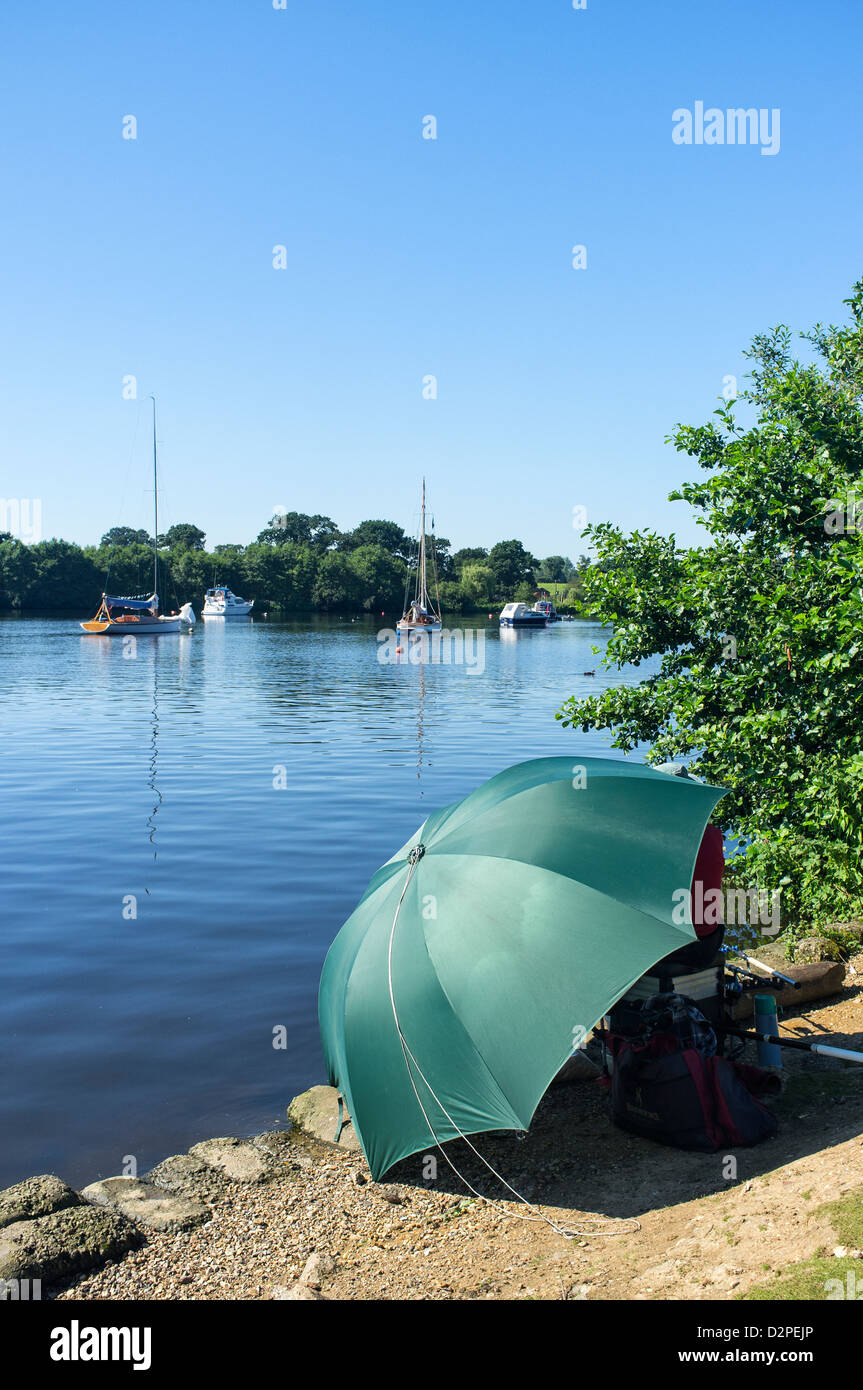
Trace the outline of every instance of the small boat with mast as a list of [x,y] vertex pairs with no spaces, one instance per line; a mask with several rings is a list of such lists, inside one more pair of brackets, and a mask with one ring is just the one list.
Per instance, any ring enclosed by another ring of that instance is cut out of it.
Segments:
[[133,635],[177,633],[194,625],[195,617],[191,604],[187,603],[181,606],[179,613],[163,616],[159,614],[158,579],[158,493],[155,397],[151,397],[153,404],[153,469],[154,489],[153,592],[148,596],[131,597],[102,595],[101,605],[94,619],[79,623],[82,630],[89,635],[129,636]]
[[436,605],[430,601],[427,584],[427,566],[425,518],[426,511],[425,490],[425,479],[423,479],[422,489],[421,520],[414,599],[406,606],[404,615],[397,625],[397,633],[411,635],[441,631],[442,623],[433,532],[431,538],[431,553],[434,578]]

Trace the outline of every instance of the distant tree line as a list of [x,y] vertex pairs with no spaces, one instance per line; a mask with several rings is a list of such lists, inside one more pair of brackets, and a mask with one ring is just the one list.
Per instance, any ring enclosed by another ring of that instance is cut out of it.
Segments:
[[[386,612],[400,610],[415,575],[418,545],[394,521],[365,520],[352,530],[342,532],[330,517],[289,512],[276,514],[252,544],[221,544],[207,551],[205,532],[190,523],[178,523],[159,536],[159,591],[164,608],[189,599],[200,605],[204,590],[217,582],[256,602],[257,608],[285,612],[317,611]],[[115,526],[102,537],[99,545],[82,547],[57,538],[28,545],[0,531],[0,610],[80,611],[97,605],[102,592],[128,596],[152,592],[153,540],[147,531]],[[558,554],[539,561],[517,540],[503,540],[489,548],[471,547],[452,552],[448,539],[427,537],[427,570],[432,594],[436,575],[445,614],[477,612],[511,600],[529,601],[548,592],[562,611],[580,612],[581,582],[591,563],[582,555],[577,564]]]

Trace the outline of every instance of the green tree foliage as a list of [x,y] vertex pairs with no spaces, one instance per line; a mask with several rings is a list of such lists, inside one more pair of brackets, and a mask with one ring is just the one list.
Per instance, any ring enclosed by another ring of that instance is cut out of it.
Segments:
[[499,595],[505,596],[526,585],[530,585],[531,593],[535,586],[534,571],[538,566],[539,562],[527,552],[521,543],[516,540],[500,541],[492,547],[488,555],[488,565],[494,573]]
[[384,520],[367,520],[362,522],[352,531],[339,536],[339,550],[352,551],[361,547],[374,546],[382,548],[390,555],[405,561],[410,557],[414,545],[397,523]]
[[317,568],[312,597],[315,606],[326,611],[346,606],[358,606],[363,600],[363,580],[351,564],[350,557],[339,551],[332,551],[323,555]]
[[203,552],[206,536],[205,532],[190,523],[179,523],[170,527],[164,535],[159,537],[159,543],[160,547],[164,546],[173,551],[191,550]]
[[[330,517],[292,512],[277,515],[252,544],[217,545],[212,552],[204,550],[204,531],[185,522],[172,527],[160,538],[158,591],[166,608],[189,599],[201,604],[204,591],[217,582],[254,601],[257,611],[362,610],[372,613],[401,614],[406,587],[412,593],[416,572],[417,548],[396,523],[384,520],[365,520],[352,532],[342,534]],[[39,548],[0,533],[0,609],[54,608],[60,611],[94,611],[102,592],[133,596],[153,591],[153,543],[144,529],[112,528],[97,547],[80,548],[64,541],[45,542]],[[534,560],[518,542],[504,542],[495,548],[496,570],[485,548],[466,548],[451,556],[447,538],[427,536],[427,577],[432,595],[436,572],[444,614],[487,610],[519,592],[532,596]]]
[[[104,590],[116,595],[134,595],[152,592],[153,578],[153,557],[152,540],[147,544],[139,541],[124,547],[102,544],[99,548],[88,547],[83,551],[91,563],[93,591],[90,597],[91,602]],[[160,565],[164,575],[164,564],[160,559]]]
[[459,549],[452,557],[452,564],[454,573],[459,575],[467,564],[485,562],[488,558],[488,550],[481,547]]
[[[194,548],[182,546],[172,551],[164,567],[165,577],[159,577],[164,591],[164,597],[191,594],[199,595],[212,583],[212,567],[210,555]],[[229,582],[224,577],[223,582]]]
[[466,597],[475,603],[484,606],[494,601],[496,580],[495,575],[490,566],[477,563],[466,563],[460,571],[459,582]]
[[561,555],[553,555],[542,560],[538,569],[538,577],[543,581],[548,581],[554,583],[565,583],[575,571],[571,560]]
[[52,539],[27,547],[30,572],[26,595],[27,608],[41,610],[87,609],[92,600],[94,578],[96,574],[91,560],[79,546],[62,540]]
[[440,584],[440,592],[441,608],[445,623],[447,614],[459,614],[472,611],[476,606],[466,593],[463,587],[458,581],[444,580]]
[[0,543],[0,604],[5,609],[20,609],[27,606],[27,601],[34,575],[34,564],[30,547],[17,539],[13,539],[8,533],[3,533],[5,538]]
[[377,544],[366,544],[350,552],[347,558],[348,565],[358,581],[361,605],[368,611],[379,611],[398,606],[403,596],[405,568],[384,546]]
[[295,544],[307,544],[317,551],[323,551],[331,547],[339,537],[338,528],[331,518],[316,514],[311,515],[293,512],[276,513],[271,519],[267,527],[257,537],[257,543],[280,546],[290,543]]
[[435,567],[440,581],[456,577],[451,550],[451,542],[445,537],[431,535],[426,538],[429,549],[428,568],[429,574],[434,574]]
[[100,542],[100,547],[124,547],[136,544],[153,546],[153,540],[146,530],[140,529],[136,530],[132,528],[123,526],[116,526],[103,535]]
[[755,338],[751,347],[749,385],[740,398],[747,423],[739,422],[737,402],[723,403],[706,426],[679,426],[672,437],[677,449],[695,459],[705,475],[670,495],[693,505],[710,543],[687,551],[649,530],[626,535],[609,523],[590,528],[599,563],[584,576],[588,612],[614,628],[605,662],[610,669],[654,658],[659,669],[637,686],[624,685],[587,699],[570,699],[558,715],[568,726],[613,730],[613,746],[627,751],[647,740],[653,761],[685,756],[707,781],[730,789],[715,812],[719,823],[743,838],[745,853],[734,874],[766,888],[783,887],[782,922],[845,917],[863,907],[863,640],[860,635],[863,559],[855,490],[863,491],[863,281],[854,287],[847,327],[817,327],[801,336],[808,345],[803,361],[791,356],[791,332],[784,326]]

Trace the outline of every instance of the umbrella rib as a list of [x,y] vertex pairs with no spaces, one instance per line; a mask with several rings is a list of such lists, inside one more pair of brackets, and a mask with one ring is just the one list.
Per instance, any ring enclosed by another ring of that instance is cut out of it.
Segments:
[[[508,1215],[520,1219],[544,1222],[556,1233],[570,1239],[585,1235],[586,1231],[569,1229],[559,1225],[543,1214],[509,1183],[480,1152],[453,1119],[422,1070],[407,1043],[401,1028],[394,996],[392,976],[392,947],[401,907],[416,866],[425,853],[425,848],[421,843],[412,850],[408,860],[409,870],[395,911],[388,944],[388,985],[393,1016],[403,1053],[407,1072],[413,1091],[434,1143],[453,1172],[478,1199],[502,1208]],[[532,1215],[509,1211],[499,1203],[479,1192],[459,1170],[449,1157],[435,1132],[421,1099],[412,1075],[408,1058],[412,1061],[428,1090],[456,1132],[490,1173],[495,1176]],[[605,1232],[609,1234],[626,1234],[623,1229]],[[636,1229],[640,1229],[640,1223],[636,1223]]]

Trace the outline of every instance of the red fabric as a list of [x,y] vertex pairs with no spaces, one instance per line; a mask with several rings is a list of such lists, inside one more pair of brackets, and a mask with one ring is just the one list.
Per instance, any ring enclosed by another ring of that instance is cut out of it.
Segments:
[[[694,1049],[683,1050],[682,1055],[691,1076],[701,1106],[705,1133],[714,1146],[714,1151],[722,1146],[724,1136],[721,1128],[715,1124],[716,1117],[724,1124],[726,1118],[716,1106],[718,1114],[714,1113],[714,1103],[718,1089],[712,1085],[713,1077],[707,1070],[714,1057],[706,1064]],[[728,1123],[734,1126],[730,1114],[728,1114]]]
[[[722,1061],[727,1069],[729,1064],[722,1059],[712,1057],[707,1064],[710,1070],[710,1078],[716,1118],[720,1127],[720,1145],[723,1137],[733,1145],[747,1145],[747,1139],[737,1126],[719,1077],[717,1063]],[[753,1106],[760,1103],[752,1099]]]
[[[704,922],[704,899],[710,891],[721,888],[724,868],[724,844],[722,831],[716,825],[708,824],[705,830],[697,858],[693,878],[692,905],[692,922],[698,938],[710,935],[716,931],[722,919]],[[701,882],[702,890],[700,900],[696,898],[695,884]],[[712,915],[709,902],[707,905],[708,915]]]

